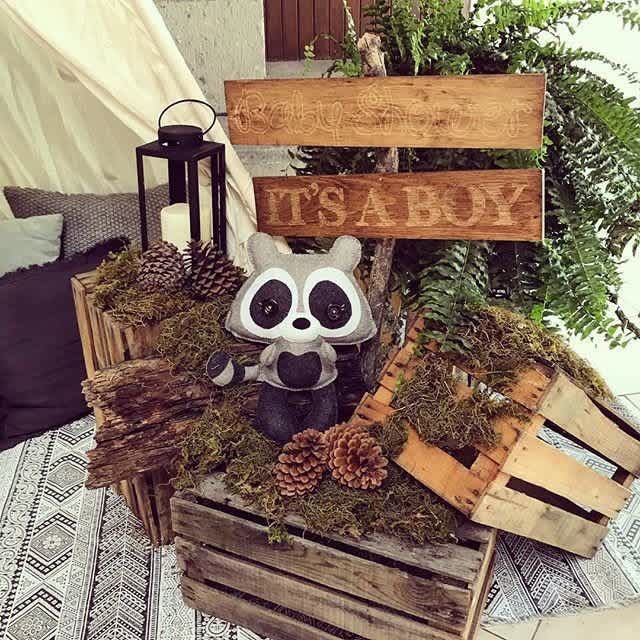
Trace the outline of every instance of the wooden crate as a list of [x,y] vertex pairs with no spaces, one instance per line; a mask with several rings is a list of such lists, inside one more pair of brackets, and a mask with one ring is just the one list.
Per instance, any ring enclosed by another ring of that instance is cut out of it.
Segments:
[[[476,447],[472,455],[456,458],[440,448],[423,443],[410,425],[407,444],[396,460],[401,467],[473,521],[531,538],[591,558],[606,534],[609,520],[616,517],[631,495],[629,486],[640,473],[640,433],[612,407],[600,400],[592,398],[561,370],[536,362],[521,374],[506,396],[531,411],[529,420],[500,416],[493,424],[501,439],[495,448]],[[393,355],[382,374],[379,387],[373,395],[365,395],[352,420],[365,423],[382,420],[393,412],[391,405],[400,377],[410,378],[419,362],[413,355],[421,323],[416,323],[410,330],[404,347]],[[602,475],[540,439],[539,432],[544,425],[612,464],[616,468],[611,478]],[[459,397],[469,396],[470,386],[461,381],[457,390]],[[472,378],[473,372],[467,369],[464,376]],[[436,357],[427,350],[425,357]]]
[[[87,376],[91,378],[99,370],[116,365],[127,360],[147,357],[152,353],[161,328],[159,324],[148,326],[126,326],[113,319],[109,313],[101,310],[95,305],[92,296],[95,279],[95,271],[74,276],[71,281]],[[142,522],[146,532],[154,545],[172,543],[173,537],[171,525],[169,500],[174,491],[169,484],[171,468],[163,467],[135,474],[125,478],[114,478],[112,488],[124,497],[130,509]],[[96,411],[96,432],[101,428],[101,414]]]
[[292,540],[288,545],[269,545],[265,520],[224,489],[222,473],[203,478],[196,489],[175,494],[171,501],[178,562],[183,572],[181,584],[184,601],[189,606],[251,629],[274,640],[332,640],[343,637],[379,640],[472,639],[475,634],[491,580],[496,531],[467,522],[458,532],[459,542],[442,545],[410,546],[391,538],[376,536],[359,541],[339,536],[319,537],[303,529],[301,520],[291,516],[288,521]]

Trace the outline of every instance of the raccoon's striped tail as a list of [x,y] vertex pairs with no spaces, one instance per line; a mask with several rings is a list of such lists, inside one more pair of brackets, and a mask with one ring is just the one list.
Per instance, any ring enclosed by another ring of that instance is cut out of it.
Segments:
[[244,366],[238,363],[228,355],[222,352],[216,352],[211,355],[207,363],[206,369],[207,374],[214,384],[221,387],[246,381],[253,381],[257,380],[258,374],[258,365]]

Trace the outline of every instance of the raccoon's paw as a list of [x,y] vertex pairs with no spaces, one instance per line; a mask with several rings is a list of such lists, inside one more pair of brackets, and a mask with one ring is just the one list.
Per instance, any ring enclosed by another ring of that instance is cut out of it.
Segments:
[[[207,376],[218,386],[225,386],[230,383],[233,376],[233,364],[230,356],[222,352],[214,352],[209,358],[206,367]],[[231,376],[225,375],[226,370],[231,369]]]

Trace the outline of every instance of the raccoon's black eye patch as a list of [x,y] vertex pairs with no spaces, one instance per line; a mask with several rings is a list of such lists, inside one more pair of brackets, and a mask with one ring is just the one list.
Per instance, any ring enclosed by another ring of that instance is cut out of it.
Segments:
[[325,280],[317,283],[313,288],[309,296],[309,308],[312,314],[320,323],[324,327],[330,329],[337,329],[345,326],[351,317],[352,309],[351,304],[347,295],[340,286],[330,281]]
[[278,325],[288,314],[292,305],[292,295],[288,286],[279,280],[272,279],[264,283],[257,291],[254,295],[251,301],[249,310],[252,320],[260,327],[266,329],[270,329]]

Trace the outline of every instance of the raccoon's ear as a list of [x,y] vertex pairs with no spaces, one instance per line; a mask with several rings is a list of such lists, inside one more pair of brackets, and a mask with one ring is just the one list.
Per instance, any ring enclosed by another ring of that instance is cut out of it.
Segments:
[[346,235],[337,238],[329,252],[333,265],[345,272],[352,272],[359,263],[361,258],[361,243],[354,237]]
[[258,232],[249,237],[247,244],[248,255],[253,266],[256,271],[261,271],[276,263],[279,252],[272,237],[266,233]]

